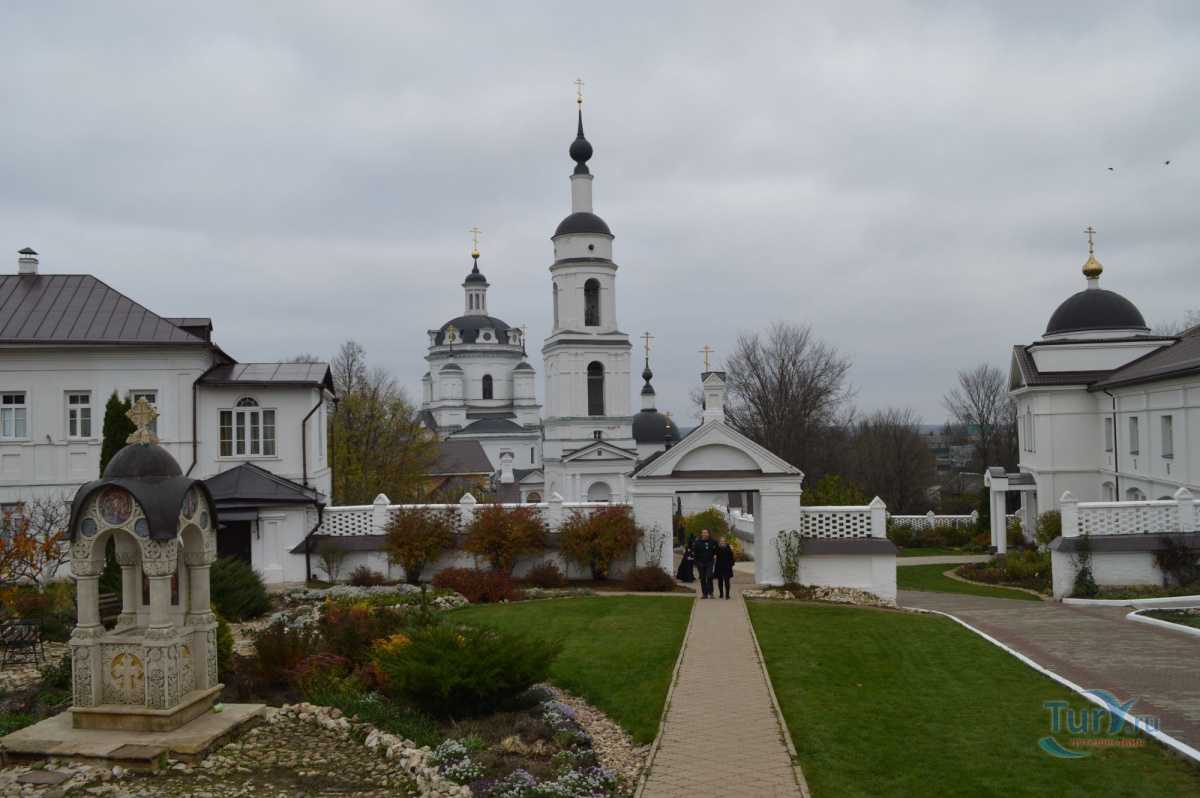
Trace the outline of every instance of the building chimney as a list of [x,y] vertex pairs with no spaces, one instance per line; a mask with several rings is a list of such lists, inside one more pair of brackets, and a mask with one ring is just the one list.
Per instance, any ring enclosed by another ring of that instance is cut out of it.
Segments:
[[715,420],[723,422],[725,418],[724,409],[726,394],[726,372],[709,371],[702,374],[703,405],[702,422],[707,423]]
[[500,484],[512,484],[515,480],[513,469],[514,456],[512,452],[508,451],[503,451],[500,455]]
[[18,275],[36,276],[38,272],[38,253],[28,246],[18,251]]

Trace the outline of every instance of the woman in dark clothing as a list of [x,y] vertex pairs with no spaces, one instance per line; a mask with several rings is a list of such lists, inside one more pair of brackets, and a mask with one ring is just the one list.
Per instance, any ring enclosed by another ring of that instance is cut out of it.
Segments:
[[714,559],[714,575],[717,579],[720,597],[726,599],[731,598],[731,581],[733,574],[734,554],[725,537],[720,537]]
[[679,581],[686,583],[691,583],[695,580],[694,571],[694,561],[693,550],[694,536],[689,535],[676,576]]

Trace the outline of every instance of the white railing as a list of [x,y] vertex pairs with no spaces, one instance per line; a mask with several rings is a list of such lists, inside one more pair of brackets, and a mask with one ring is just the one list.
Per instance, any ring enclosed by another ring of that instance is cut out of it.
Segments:
[[[936,514],[931,510],[923,515],[905,515],[889,514],[889,520],[893,526],[907,528],[917,531],[928,529],[938,526],[950,526],[960,528],[972,528],[977,525],[979,514],[977,509],[970,514]],[[1021,517],[1016,513],[1005,516],[1009,521]]]
[[1068,490],[1060,499],[1062,514],[1062,533],[1064,537],[1114,535],[1156,534],[1200,531],[1200,504],[1186,488],[1180,488],[1170,500],[1138,501],[1078,502]]
[[824,539],[886,537],[886,504],[878,496],[867,506],[807,506],[801,508],[799,530],[803,537]]
[[[456,509],[459,514],[460,525],[465,527],[471,521],[479,503],[468,493],[456,504],[427,504],[393,505],[385,494],[380,494],[371,505],[336,506],[326,507],[323,512],[321,526],[316,530],[316,534],[334,536],[361,536],[386,534],[390,522],[401,509],[417,507],[432,509]],[[525,504],[501,504],[505,508],[523,507],[535,509],[553,531],[572,512],[593,510],[615,506],[612,502],[566,502],[555,493],[548,502]]]

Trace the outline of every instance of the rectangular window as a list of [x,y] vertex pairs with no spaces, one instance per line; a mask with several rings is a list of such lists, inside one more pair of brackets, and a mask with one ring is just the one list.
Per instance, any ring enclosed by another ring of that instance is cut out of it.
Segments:
[[1106,452],[1114,452],[1114,433],[1113,418],[1104,418],[1104,444]]
[[1130,451],[1130,455],[1138,455],[1140,450],[1139,435],[1139,418],[1135,416],[1130,418],[1129,423]]
[[264,410],[262,413],[262,454],[265,456],[274,456],[276,452],[275,425],[275,411],[271,410]]
[[[131,404],[135,404],[140,399],[144,399],[149,405],[157,410],[157,391],[153,390],[135,390],[130,392],[129,397]],[[153,433],[157,435],[158,431],[157,418],[149,424],[149,430]]]
[[219,416],[220,456],[225,457],[231,457],[233,454],[233,415],[232,411],[226,410],[221,410]]
[[92,437],[92,420],[91,415],[90,392],[68,392],[66,396],[67,408],[67,433],[69,439],[88,439]]
[[1162,454],[1163,458],[1173,458],[1174,451],[1173,446],[1173,416],[1164,414],[1161,418]]
[[276,455],[277,448],[276,435],[276,411],[259,409],[246,406],[231,410],[220,410],[220,453],[222,457],[241,456],[261,456],[272,457]]
[[22,440],[28,438],[28,408],[26,404],[26,395],[24,391],[0,392],[0,439],[11,440]]

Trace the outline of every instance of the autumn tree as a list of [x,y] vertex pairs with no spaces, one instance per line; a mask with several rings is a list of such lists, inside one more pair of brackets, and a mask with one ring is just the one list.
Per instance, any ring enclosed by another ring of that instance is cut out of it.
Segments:
[[31,584],[41,588],[49,579],[53,578],[69,556],[67,528],[69,521],[69,506],[64,498],[41,497],[19,504],[19,511],[0,514],[0,587],[10,588],[23,584]]
[[459,522],[456,509],[452,507],[442,507],[405,506],[394,512],[388,525],[386,546],[390,561],[404,568],[406,581],[411,584],[418,584],[422,573],[427,565],[436,561],[443,552],[452,547]]

